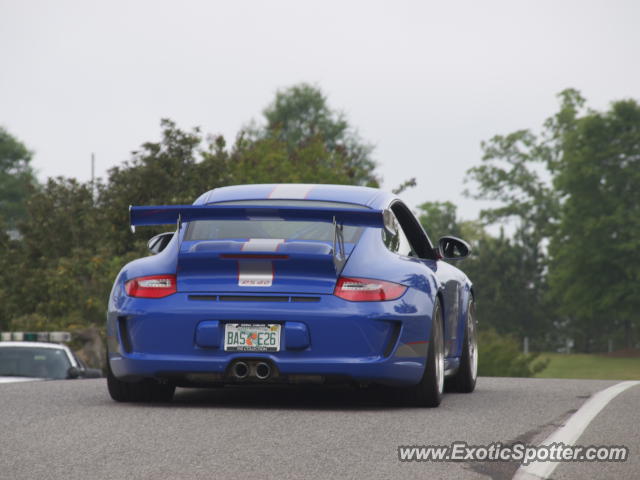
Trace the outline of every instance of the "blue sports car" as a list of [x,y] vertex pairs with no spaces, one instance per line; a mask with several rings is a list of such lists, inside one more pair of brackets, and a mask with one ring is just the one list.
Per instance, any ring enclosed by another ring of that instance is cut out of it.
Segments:
[[213,387],[227,384],[268,383],[352,383],[360,385],[380,384],[395,387],[402,397],[416,405],[434,407],[440,404],[445,383],[460,392],[474,391],[478,360],[473,286],[464,273],[443,260],[457,260],[469,255],[469,245],[454,237],[443,237],[436,248],[408,207],[395,195],[367,187],[328,185],[279,184],[234,186],[215,189],[200,196],[192,205],[130,207],[130,227],[175,224],[175,231],[154,236],[148,243],[152,255],[130,262],[118,274],[110,295],[107,320],[109,393],[115,401],[170,401],[177,387]]

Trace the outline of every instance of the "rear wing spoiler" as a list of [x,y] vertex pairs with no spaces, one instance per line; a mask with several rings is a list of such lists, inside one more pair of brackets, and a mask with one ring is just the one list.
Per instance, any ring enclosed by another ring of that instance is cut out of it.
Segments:
[[176,224],[179,232],[182,222],[205,220],[254,220],[266,219],[289,221],[312,221],[332,223],[334,229],[332,254],[337,273],[341,271],[346,261],[343,234],[343,225],[363,227],[384,227],[387,216],[383,210],[344,208],[285,206],[280,207],[267,206],[207,205],[177,205],[173,206],[130,206],[129,210],[131,231],[135,232],[135,226],[151,226]]
[[202,220],[249,220],[256,219],[294,221],[316,221],[363,227],[384,227],[383,210],[344,208],[306,207],[290,206],[277,207],[269,206],[251,206],[221,205],[217,206],[203,205],[169,205],[167,206],[129,206],[130,224],[133,233],[136,226],[150,226],[178,224],[178,229],[182,222],[186,222]]

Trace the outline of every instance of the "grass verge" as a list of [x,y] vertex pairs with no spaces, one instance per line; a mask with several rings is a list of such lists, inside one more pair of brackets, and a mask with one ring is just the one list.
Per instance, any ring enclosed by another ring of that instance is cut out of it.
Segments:
[[620,380],[640,380],[640,357],[630,358],[623,358],[592,354],[574,354],[540,353],[539,359],[549,358],[550,362],[544,370],[535,374],[536,378],[562,378]]

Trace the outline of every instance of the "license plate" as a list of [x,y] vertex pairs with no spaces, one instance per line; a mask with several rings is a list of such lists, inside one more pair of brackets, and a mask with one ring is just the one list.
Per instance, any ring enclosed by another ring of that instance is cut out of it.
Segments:
[[225,326],[225,334],[224,351],[231,351],[258,352],[276,352],[280,350],[280,333],[281,325],[277,324],[244,324],[227,323]]

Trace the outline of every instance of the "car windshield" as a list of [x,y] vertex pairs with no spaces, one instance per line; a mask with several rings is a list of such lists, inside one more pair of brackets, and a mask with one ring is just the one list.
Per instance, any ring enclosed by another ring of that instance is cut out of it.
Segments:
[[71,365],[65,351],[59,348],[29,347],[0,347],[0,376],[15,376],[54,379],[63,379],[67,378],[68,370]]
[[[334,228],[332,224],[327,222],[299,221],[288,221],[273,219],[255,219],[253,220],[208,220],[191,222],[185,235],[185,241],[244,239],[259,238],[332,242],[334,238]],[[354,208],[366,210],[367,208],[360,205],[337,202],[303,201],[288,200],[284,201],[272,200],[253,200],[251,201],[233,201],[216,203],[212,205],[304,206],[313,207]],[[362,228],[346,225],[343,230],[344,243],[356,243]]]

